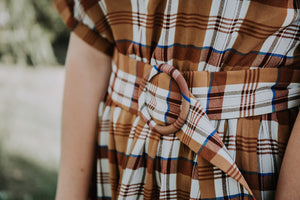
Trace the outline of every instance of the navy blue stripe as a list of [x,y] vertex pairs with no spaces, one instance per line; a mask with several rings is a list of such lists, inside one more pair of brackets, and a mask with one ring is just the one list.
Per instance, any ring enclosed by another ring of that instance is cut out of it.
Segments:
[[181,94],[186,101],[190,103],[190,99],[181,92]]
[[164,72],[160,70],[159,70],[156,65],[153,65],[154,68],[160,73]]
[[[213,48],[209,46],[202,47],[198,47],[193,45],[185,45],[177,43],[175,43],[171,45],[165,45],[167,46],[162,45],[158,45],[155,47],[164,49],[169,48],[176,46],[187,48],[185,47],[191,47],[197,50],[202,50],[209,49],[217,53],[223,54],[229,51],[232,51],[239,55],[245,56],[251,54],[265,55],[282,58],[287,59],[289,59],[300,58],[300,55],[294,56],[290,56],[279,54],[266,52],[252,51],[245,53],[240,52],[232,48],[229,48],[225,50],[221,51]],[[125,42],[129,42],[140,46],[143,47],[149,48],[152,46],[148,45],[145,45],[134,41],[123,39],[125,40],[118,40],[114,42],[118,43]]]
[[241,194],[229,195],[221,197],[211,198],[200,198],[203,200],[220,200],[227,199],[225,200],[234,198],[239,197],[252,197],[252,195],[247,194],[243,193]]
[[[117,151],[117,150],[108,149],[108,151],[116,153],[122,155],[126,157],[132,157],[139,158],[144,156],[148,156],[146,157],[152,160],[154,160],[154,158],[149,156],[148,154],[144,152],[142,155],[137,155],[133,154],[127,155],[125,153]],[[186,158],[182,157],[165,158],[164,157],[156,156],[155,159],[158,159],[166,161],[171,160],[184,160],[188,162],[193,163],[195,165],[197,165],[197,162],[195,162]]]
[[209,106],[209,96],[211,91],[211,87],[213,78],[213,73],[211,73],[210,77],[210,81],[208,91],[207,97],[206,110],[207,113]]
[[275,88],[279,81],[280,75],[280,70],[278,67],[278,71],[276,83],[271,87],[273,95],[272,100],[272,112],[275,112],[275,104],[274,103],[276,95],[274,88]]
[[242,172],[240,173],[252,175],[265,176],[276,176],[279,174],[277,173],[262,173],[251,171],[253,172],[249,171],[239,170]]
[[171,86],[173,79],[170,79],[169,88],[168,95],[166,99],[167,107],[167,111],[165,113],[164,117],[165,125],[168,125],[167,120],[167,115],[169,112],[170,108],[169,103],[169,99],[171,91]]
[[209,140],[216,132],[216,130],[215,130],[211,133],[210,134],[206,139],[202,145],[199,151],[198,150],[198,155],[200,153],[206,144]]

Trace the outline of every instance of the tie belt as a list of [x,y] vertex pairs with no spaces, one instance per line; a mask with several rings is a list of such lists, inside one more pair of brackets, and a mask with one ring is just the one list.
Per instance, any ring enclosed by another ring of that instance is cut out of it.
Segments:
[[300,70],[295,70],[284,68],[268,68],[234,71],[211,72],[205,71],[196,71],[180,72],[175,68],[167,64],[152,65],[141,62],[122,54],[115,50],[113,60],[113,68],[108,91],[109,96],[108,101],[112,101],[117,105],[126,110],[141,117],[148,125],[150,129],[164,135],[166,134],[175,133],[178,138],[193,151],[223,171],[246,188],[250,195],[253,194],[247,183],[228,152],[228,151],[210,120],[246,117],[266,114],[295,107],[300,105]]

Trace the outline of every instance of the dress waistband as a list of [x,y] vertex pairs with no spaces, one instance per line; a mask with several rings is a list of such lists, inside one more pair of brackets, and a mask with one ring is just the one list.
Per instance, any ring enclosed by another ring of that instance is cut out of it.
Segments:
[[[224,119],[244,117],[264,114],[299,106],[300,102],[300,71],[282,68],[274,69],[258,69],[238,71],[214,72],[200,71],[202,72],[185,72],[181,73],[172,66],[165,67],[165,70],[169,75],[160,72],[162,65],[157,66],[143,63],[120,53],[116,50],[114,53],[113,63],[113,70],[108,91],[109,95],[108,102],[112,101],[122,108],[134,114],[138,114],[149,126],[152,130],[163,134],[171,132],[175,133],[182,143],[189,147],[192,151],[220,169],[230,177],[242,185],[255,200],[253,193],[247,183],[217,132],[210,119]],[[174,84],[175,82],[179,83],[179,88]],[[182,88],[182,80],[185,86]],[[171,75],[175,81],[171,79]],[[161,124],[165,124],[164,128]]]
[[[197,99],[210,119],[224,119],[237,118],[261,115],[300,106],[300,70],[296,70],[284,68],[261,68],[259,69],[254,69],[234,71],[208,72],[209,71],[187,71],[181,73],[185,78],[191,94]],[[114,63],[110,85],[109,94],[114,102],[123,108],[135,114],[138,114],[138,108],[139,86],[145,74],[151,70],[153,66],[149,64],[141,62],[122,54],[115,50],[113,59]],[[166,78],[166,77],[157,78],[155,85],[161,89],[154,89],[165,94],[165,96],[155,95],[155,102],[166,102],[166,97],[169,93],[169,85],[165,86]],[[180,95],[178,89],[173,87],[174,94],[178,93],[179,95],[173,95],[174,101],[180,101]],[[164,113],[153,110],[151,114],[156,115],[158,119],[164,117]],[[170,113],[170,119],[173,114]]]

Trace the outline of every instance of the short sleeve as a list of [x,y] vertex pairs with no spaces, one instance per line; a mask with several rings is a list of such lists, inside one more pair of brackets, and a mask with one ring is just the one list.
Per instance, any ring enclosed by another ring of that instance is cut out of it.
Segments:
[[[84,0],[86,1],[81,0],[53,0],[55,6],[68,28],[84,41],[96,49],[112,57],[114,43],[112,38],[111,32],[99,27],[108,27],[108,24],[106,18],[97,1],[95,0]],[[97,22],[97,28],[95,25]],[[86,2],[88,3],[82,3]]]

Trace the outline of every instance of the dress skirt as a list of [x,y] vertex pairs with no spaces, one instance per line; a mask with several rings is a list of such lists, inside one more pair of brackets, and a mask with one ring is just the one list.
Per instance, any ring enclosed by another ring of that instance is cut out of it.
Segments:
[[[99,139],[97,184],[98,182],[98,199],[104,199],[108,197],[115,199],[252,199],[246,190],[236,182],[232,181],[224,172],[200,157],[181,142],[175,134],[164,136],[150,130],[141,118],[119,107],[112,103],[106,104],[100,126]],[[298,112],[298,108],[252,117],[212,121],[230,154],[234,159],[237,165],[257,199],[274,199],[277,181],[282,160],[292,127]],[[139,152],[136,156],[133,152]]]

